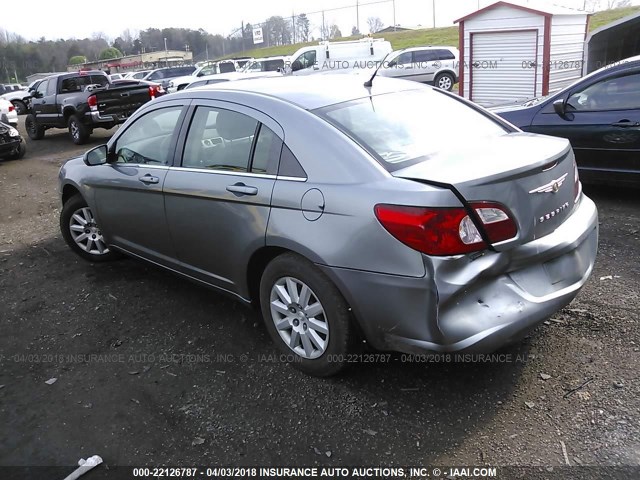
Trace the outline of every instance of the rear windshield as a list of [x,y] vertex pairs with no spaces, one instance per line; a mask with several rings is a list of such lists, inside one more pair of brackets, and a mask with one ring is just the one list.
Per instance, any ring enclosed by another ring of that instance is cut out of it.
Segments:
[[387,170],[394,171],[427,160],[436,153],[461,142],[476,142],[511,131],[506,127],[486,114],[435,90],[426,89],[399,92],[374,96],[321,108],[314,112],[344,132],[372,154]]

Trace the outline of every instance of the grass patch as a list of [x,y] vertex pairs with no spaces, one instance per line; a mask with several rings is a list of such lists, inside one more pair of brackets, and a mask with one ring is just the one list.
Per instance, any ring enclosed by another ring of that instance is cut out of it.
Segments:
[[[424,29],[374,34],[374,38],[384,38],[390,42],[394,50],[410,47],[430,45],[437,46],[445,45],[458,47],[458,26],[451,27]],[[229,55],[223,58],[228,58],[240,56],[262,57],[280,55],[291,55],[300,48],[304,46],[317,45],[317,41],[311,42],[254,49]],[[589,27],[591,31],[632,14],[640,12],[640,6],[634,6],[598,12],[591,16]],[[354,40],[362,37],[343,37],[334,41]]]

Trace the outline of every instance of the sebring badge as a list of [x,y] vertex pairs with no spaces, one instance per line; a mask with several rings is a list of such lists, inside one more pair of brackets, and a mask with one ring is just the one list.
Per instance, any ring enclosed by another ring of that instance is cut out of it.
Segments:
[[557,179],[530,191],[529,190],[529,194],[546,193],[557,193],[563,184],[567,177],[569,173],[565,173],[565,174]]

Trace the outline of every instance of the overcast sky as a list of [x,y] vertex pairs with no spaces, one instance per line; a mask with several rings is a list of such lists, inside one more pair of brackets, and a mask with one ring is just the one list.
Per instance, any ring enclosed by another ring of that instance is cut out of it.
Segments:
[[[31,0],[28,4],[30,13],[25,19],[17,21],[10,15],[0,15],[0,28],[20,35],[30,40],[35,40],[43,36],[48,39],[90,37],[94,32],[102,31],[111,39],[116,38],[124,29],[139,30],[150,28],[178,27],[197,29],[201,28],[211,33],[229,34],[240,27],[242,21],[253,23],[258,23],[273,15],[290,16],[294,13],[308,13],[313,27],[319,27],[322,23],[322,14],[313,12],[325,11],[325,20],[328,24],[336,23],[345,35],[350,34],[351,29],[356,23],[356,0],[280,0],[267,2],[263,0],[208,1],[202,0],[159,1],[111,0],[100,3],[83,2],[69,7],[57,6],[49,0]],[[432,0],[395,0],[395,24],[429,27],[433,26]],[[451,26],[454,20],[481,7],[493,4],[495,0],[435,0],[437,27]],[[371,16],[380,17],[385,25],[393,25],[394,2],[390,0],[359,0],[360,32],[367,32],[367,18]],[[553,4],[574,8],[582,8],[585,0],[528,0],[531,8],[542,8]],[[330,10],[338,7],[350,7],[337,10]],[[639,4],[640,0],[633,0],[632,4]]]

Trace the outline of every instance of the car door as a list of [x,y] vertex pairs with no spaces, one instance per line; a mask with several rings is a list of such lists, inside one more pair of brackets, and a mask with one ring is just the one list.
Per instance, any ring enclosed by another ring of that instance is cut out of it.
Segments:
[[183,272],[205,282],[241,295],[246,295],[238,286],[246,283],[247,264],[252,253],[265,244],[266,229],[283,137],[282,129],[273,119],[255,110],[223,102],[203,101],[194,107],[188,131],[183,134],[185,138],[181,164],[169,170],[164,187],[166,213],[171,235],[174,241]]
[[[47,106],[47,90],[49,83],[50,79],[45,79],[39,84],[33,93],[32,97],[31,102],[32,113],[35,115],[37,123],[46,123],[47,118],[46,113],[45,107]],[[55,83],[55,79],[50,81]]]
[[414,61],[415,75],[410,79],[419,82],[433,82],[436,73],[439,67],[438,55],[436,50],[430,49],[420,50],[414,51]]
[[117,158],[115,162],[91,169],[94,175],[90,180],[90,186],[94,188],[98,219],[108,242],[134,254],[166,266],[172,266],[175,261],[175,253],[166,222],[162,188],[174,154],[178,133],[186,112],[185,101],[164,102],[153,109],[149,110],[121,129],[109,144],[109,151],[114,153]]
[[403,52],[395,59],[390,62],[389,63],[387,68],[385,68],[385,76],[397,78],[406,78],[414,74],[413,61],[413,52]]
[[640,71],[615,74],[579,86],[567,95],[565,103],[565,114],[561,115],[555,112],[551,101],[534,117],[530,130],[537,133],[541,133],[568,138],[571,142],[579,166],[585,173],[592,174],[601,171],[613,171],[622,174],[633,172],[640,172]]

